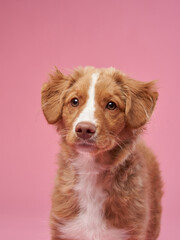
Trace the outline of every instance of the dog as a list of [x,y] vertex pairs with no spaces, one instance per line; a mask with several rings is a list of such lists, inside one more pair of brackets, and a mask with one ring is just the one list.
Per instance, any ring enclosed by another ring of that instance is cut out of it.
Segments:
[[78,67],[71,74],[65,75],[56,68],[54,72],[50,74],[50,80],[43,85],[41,93],[42,110],[48,123],[55,125],[61,137],[61,149],[58,161],[59,166],[52,196],[52,205],[50,217],[51,235],[53,240],[157,240],[160,231],[162,184],[159,167],[155,156],[140,138],[141,134],[150,118],[158,98],[155,82],[142,82],[134,80],[125,74],[114,68]]

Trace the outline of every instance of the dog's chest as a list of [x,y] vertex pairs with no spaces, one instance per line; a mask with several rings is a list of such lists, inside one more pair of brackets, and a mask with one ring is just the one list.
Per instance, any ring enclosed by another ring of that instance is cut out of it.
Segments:
[[78,184],[76,185],[75,189],[78,195],[79,200],[80,212],[78,216],[74,219],[70,221],[64,222],[64,224],[60,230],[64,237],[69,239],[86,240],[123,240],[127,239],[125,231],[121,229],[112,228],[106,226],[106,223],[104,217],[104,202],[107,197],[100,184],[97,183],[98,176],[98,172],[94,169],[89,168],[87,172],[85,168],[81,173],[80,171]]

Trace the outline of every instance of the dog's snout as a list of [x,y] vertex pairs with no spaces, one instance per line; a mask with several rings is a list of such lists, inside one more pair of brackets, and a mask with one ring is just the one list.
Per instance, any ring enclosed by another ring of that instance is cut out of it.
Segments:
[[95,134],[96,130],[96,129],[95,125],[89,122],[81,122],[77,124],[75,128],[76,133],[78,137],[83,139],[85,140],[90,138]]

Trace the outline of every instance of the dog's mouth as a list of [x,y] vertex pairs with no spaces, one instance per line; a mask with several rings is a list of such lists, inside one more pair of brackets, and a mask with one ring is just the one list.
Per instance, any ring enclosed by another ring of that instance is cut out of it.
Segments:
[[84,141],[82,142],[80,142],[76,144],[76,147],[77,151],[84,152],[90,152],[92,153],[97,151],[98,149],[98,148],[95,143],[96,142]]
[[84,139],[76,138],[73,144],[77,152],[85,152],[95,154],[99,154],[99,153],[107,151],[111,149],[116,145],[116,140],[115,142],[113,138],[109,138],[103,136],[99,137],[87,139]]

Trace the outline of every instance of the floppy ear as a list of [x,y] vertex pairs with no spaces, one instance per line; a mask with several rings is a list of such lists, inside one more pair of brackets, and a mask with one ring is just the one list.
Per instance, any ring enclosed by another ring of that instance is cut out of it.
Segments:
[[63,105],[63,98],[64,100],[66,90],[68,89],[69,83],[68,79],[56,68],[55,72],[52,74],[50,74],[50,80],[46,83],[43,84],[41,92],[41,104],[44,115],[48,123],[52,124],[56,123],[61,116],[61,113]]
[[138,128],[144,125],[150,118],[158,98],[158,94],[156,90],[155,89],[155,81],[150,82],[146,83],[140,82],[132,79],[128,79],[126,87],[126,107],[125,112],[127,124],[133,128]]

